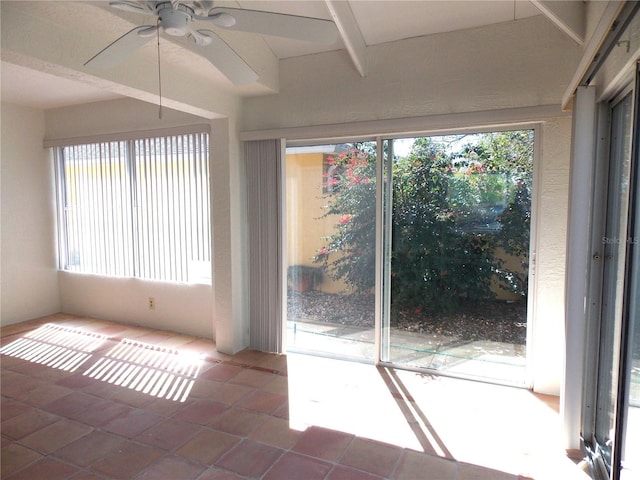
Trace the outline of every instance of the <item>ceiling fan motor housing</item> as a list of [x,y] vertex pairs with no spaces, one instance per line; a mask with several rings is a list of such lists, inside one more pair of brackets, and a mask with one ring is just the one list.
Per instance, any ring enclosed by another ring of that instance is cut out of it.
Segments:
[[179,4],[175,10],[173,8],[169,2],[159,5],[157,12],[160,19],[160,23],[164,31],[169,35],[177,37],[181,37],[186,36],[189,32],[188,24],[192,20],[194,12],[187,6]]

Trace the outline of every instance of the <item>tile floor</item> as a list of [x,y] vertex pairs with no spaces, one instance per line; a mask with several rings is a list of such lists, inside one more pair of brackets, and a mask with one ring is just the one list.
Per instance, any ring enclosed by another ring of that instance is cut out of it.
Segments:
[[211,341],[174,333],[61,314],[2,328],[1,387],[1,478],[8,480],[37,479],[237,480],[242,479],[283,480],[420,480],[585,479],[589,477],[559,448],[558,398],[533,395],[525,390],[424,375],[302,355],[278,356],[246,350],[232,357],[218,353]]

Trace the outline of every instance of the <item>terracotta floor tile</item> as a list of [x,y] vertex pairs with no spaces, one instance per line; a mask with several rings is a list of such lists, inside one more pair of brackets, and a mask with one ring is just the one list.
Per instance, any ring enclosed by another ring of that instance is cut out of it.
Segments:
[[286,355],[282,355],[270,354],[263,359],[259,361],[258,366],[270,369],[282,373],[286,373],[287,369],[287,359]]
[[300,439],[302,432],[290,428],[288,420],[271,416],[267,421],[258,427],[249,437],[254,440],[284,449],[290,449]]
[[276,394],[262,390],[256,390],[235,404],[236,406],[255,411],[271,414],[284,404],[287,400],[286,395]]
[[244,385],[252,387],[261,387],[271,382],[276,377],[273,373],[265,372],[259,370],[247,369],[244,369],[228,381],[230,383]]
[[179,447],[195,436],[201,430],[200,426],[189,422],[176,419],[170,419],[153,426],[136,437],[138,441],[167,450],[173,450]]
[[2,396],[0,404],[0,422],[4,422],[12,418],[33,410],[31,406],[7,397]]
[[179,334],[175,334],[163,342],[162,346],[180,351],[182,350],[182,346],[190,344],[197,340],[196,338],[191,336]]
[[179,456],[169,456],[164,458],[150,466],[137,476],[135,480],[166,480],[170,479],[181,480],[192,480],[198,477],[205,469],[203,466]]
[[95,474],[88,472],[82,471],[78,473],[69,478],[69,480],[104,480],[104,477],[95,475]]
[[126,440],[120,437],[100,431],[94,431],[70,444],[54,452],[54,456],[68,462],[82,467],[86,467],[113,452],[125,446]]
[[132,438],[140,434],[149,428],[162,421],[165,417],[139,409],[135,409],[118,416],[102,427],[105,430],[128,438]]
[[0,448],[4,448],[16,442],[13,441],[13,440],[3,435],[0,435]]
[[118,335],[118,339],[137,339],[142,336],[147,334],[148,330],[140,327],[136,327],[131,325],[126,325],[127,328]]
[[20,471],[11,477],[11,480],[34,480],[38,479],[55,480],[64,480],[69,479],[74,473],[78,472],[78,468],[69,465],[50,458],[44,458]]
[[217,364],[203,372],[199,377],[208,380],[212,380],[220,382],[225,382],[231,379],[243,371],[242,367],[231,365]]
[[90,470],[113,478],[126,480],[134,478],[137,474],[162,457],[164,453],[162,450],[153,447],[141,445],[133,442],[127,442],[117,449],[108,454],[103,458],[90,466]]
[[290,416],[289,402],[287,401],[286,401],[277,409],[272,413],[273,416],[284,419],[289,420]]
[[55,384],[47,384],[33,389],[28,392],[28,397],[24,399],[25,403],[28,403],[36,407],[42,407],[59,398],[64,397],[73,392],[72,390]]
[[15,440],[20,439],[42,428],[52,424],[60,420],[60,417],[54,415],[35,408],[30,408],[22,414],[2,422],[0,429],[3,435]]
[[66,419],[62,419],[35,432],[27,436],[20,440],[21,444],[39,452],[48,454],[63,447],[88,434],[92,431],[91,427]]
[[250,387],[240,385],[236,385],[200,379],[195,381],[195,383],[190,396],[197,398],[203,398],[225,404],[226,405],[232,405],[248,395],[254,390]]
[[272,380],[267,384],[261,387],[262,390],[270,392],[284,395],[288,395],[288,377],[283,376],[279,375],[273,375]]
[[136,391],[128,388],[120,387],[116,386],[113,391],[113,394],[110,398],[113,400],[121,402],[131,406],[140,408],[145,406],[156,398],[147,394]]
[[176,451],[176,453],[189,459],[194,460],[206,465],[212,465],[219,457],[225,453],[240,441],[240,438],[223,432],[207,429],[201,431],[197,434],[188,442]]
[[[5,369],[10,370],[17,365],[22,364],[23,360],[16,356],[9,355],[3,353],[1,357],[2,368]],[[16,336],[6,337],[0,339],[0,348],[8,347],[13,341],[18,340],[23,336],[17,334]]]
[[345,451],[354,439],[354,435],[317,427],[310,427],[303,432],[300,439],[293,449],[298,452],[329,461],[336,461],[344,455]]
[[392,477],[395,480],[414,480],[422,477],[427,471],[432,478],[437,478],[443,480],[454,480],[456,477],[456,463],[450,460],[422,453],[409,450],[405,450],[401,457],[400,461]]
[[45,384],[42,380],[4,369],[0,381],[1,390],[3,396],[15,399],[17,399],[22,396],[22,394]]
[[205,425],[211,422],[216,417],[226,410],[227,410],[228,406],[215,401],[200,399],[202,400],[196,400],[186,405],[174,415],[174,418],[187,421],[201,425]]
[[231,356],[215,351],[215,344],[210,340],[200,338],[192,342],[180,346],[179,349],[181,351],[202,355],[211,356],[214,358],[222,360],[231,358]]
[[349,467],[337,465],[330,473],[326,480],[383,480],[383,477],[381,477]]
[[317,480],[323,480],[332,467],[331,464],[320,460],[293,453],[285,453],[272,467],[263,478],[265,480],[281,480],[294,479]]
[[257,365],[266,358],[269,354],[250,349],[246,349],[236,354],[232,357],[232,361],[241,364],[253,365]]
[[163,346],[164,342],[168,341],[172,336],[171,332],[157,331],[152,331],[140,336],[136,340],[141,342],[158,346]]
[[105,400],[96,398],[93,405],[89,408],[83,411],[74,412],[69,416],[72,418],[95,427],[100,427],[106,424],[112,420],[120,416],[125,415],[132,410],[132,407],[116,402],[109,400]]
[[37,379],[48,381],[55,381],[69,375],[69,372],[31,361],[23,361],[11,367],[11,370],[31,377]]
[[66,396],[55,400],[44,407],[45,410],[49,412],[63,417],[72,418],[83,413],[92,408],[100,407],[101,399],[95,397],[81,392],[73,392]]
[[165,398],[156,398],[149,403],[144,406],[145,410],[162,416],[169,417],[173,415],[183,408],[189,403],[193,400],[187,400],[186,402],[182,402],[164,399]]
[[235,408],[230,409],[213,419],[210,425],[214,429],[240,436],[247,436],[266,421],[269,417],[268,415]]
[[211,467],[197,478],[197,480],[244,480],[244,478],[230,472],[220,469],[216,467]]
[[230,450],[215,462],[216,465],[227,469],[245,476],[256,477],[262,476],[282,454],[283,450],[250,440],[244,440]]
[[116,324],[108,325],[103,327],[96,330],[96,333],[107,336],[116,336],[120,337],[128,328],[124,325]]
[[401,448],[394,446],[370,440],[359,438],[355,438],[340,461],[341,464],[349,466],[384,477],[390,476],[403,451]]
[[[2,478],[97,480],[109,478],[180,480],[277,480],[415,480],[425,478],[443,480],[517,480],[517,476],[502,472],[504,461],[492,466],[496,471],[471,464],[474,457],[460,457],[461,447],[473,443],[455,433],[452,422],[433,414],[447,409],[453,393],[478,390],[457,381],[426,382],[415,374],[396,372],[413,401],[416,410],[421,409],[430,426],[458,456],[458,461],[425,454],[402,418],[400,422],[412,440],[408,443],[399,437],[387,443],[389,423],[376,430],[373,424],[358,438],[350,433],[312,426],[302,433],[289,427],[289,383],[297,389],[292,401],[297,402],[304,381],[310,380],[309,389],[320,381],[321,389],[311,399],[328,418],[312,418],[313,408],[305,418],[295,418],[296,425],[324,424],[329,417],[337,426],[350,415],[336,408],[361,390],[376,408],[378,398],[365,378],[343,377],[341,364],[320,359],[312,361],[328,376],[319,380],[307,368],[295,370],[301,359],[246,350],[233,357],[216,352],[213,342],[179,334],[66,315],[57,315],[20,325],[19,332],[28,332],[48,322],[88,331],[115,334],[114,340],[105,341],[74,374],[14,357],[2,356],[0,387]],[[163,399],[83,375],[121,340],[116,337],[156,340],[168,348],[207,356],[185,403]],[[524,453],[523,458],[510,456],[508,472],[543,472],[529,467],[540,460]],[[558,480],[551,463],[541,476],[529,475],[537,480]],[[557,397],[539,397],[536,404],[546,403],[557,410]],[[390,380],[383,393],[398,391],[396,383]],[[486,387],[488,403],[493,401],[494,387]],[[503,412],[494,408],[494,423]],[[45,457],[27,445],[45,452],[53,451]],[[291,371],[293,377],[273,373]],[[3,345],[19,336],[5,337]],[[503,393],[496,393],[504,404]]]
[[3,326],[0,330],[0,334],[3,339],[7,337],[13,336],[24,333],[33,329],[34,327],[30,320],[26,322],[24,322]]
[[0,458],[0,478],[7,478],[12,474],[26,467],[30,464],[42,458],[42,455],[35,451],[21,445],[16,444],[13,444],[1,449]]
[[73,390],[80,390],[91,385],[97,381],[90,377],[85,375],[81,372],[77,372],[62,379],[57,381],[56,384]]

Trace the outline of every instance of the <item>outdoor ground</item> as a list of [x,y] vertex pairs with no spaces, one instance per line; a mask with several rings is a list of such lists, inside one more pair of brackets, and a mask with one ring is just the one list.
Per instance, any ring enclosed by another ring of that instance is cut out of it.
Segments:
[[[392,325],[408,332],[425,333],[432,333],[470,340],[488,340],[516,344],[524,344],[526,337],[526,302],[489,301],[472,305],[461,306],[458,312],[447,314],[430,314],[408,310],[402,310],[393,315]],[[329,294],[317,291],[301,292],[289,291],[287,308],[289,320],[306,321],[320,321],[345,325],[368,327],[373,327],[374,311],[374,295],[349,295]]]

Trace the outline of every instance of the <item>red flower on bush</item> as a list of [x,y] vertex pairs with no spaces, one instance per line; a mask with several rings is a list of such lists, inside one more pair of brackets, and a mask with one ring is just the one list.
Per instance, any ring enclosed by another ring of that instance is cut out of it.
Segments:
[[340,219],[340,224],[343,225],[347,224],[350,220],[352,217],[352,215],[350,214],[345,214],[347,215],[343,215]]

